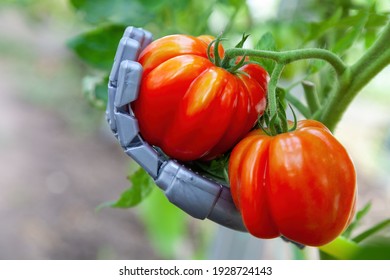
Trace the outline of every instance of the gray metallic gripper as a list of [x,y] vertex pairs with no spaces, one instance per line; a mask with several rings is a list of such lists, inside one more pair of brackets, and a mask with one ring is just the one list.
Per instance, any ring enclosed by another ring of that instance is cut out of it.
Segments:
[[[138,122],[129,105],[133,101],[137,99],[143,70],[137,59],[140,53],[152,40],[152,34],[140,28],[128,27],[119,43],[109,78],[108,91],[108,100],[106,112],[106,119],[112,131],[127,155],[139,164],[154,180],[157,186],[162,190],[169,201],[193,217],[199,219],[209,219],[228,228],[240,231],[246,231],[241,215],[234,205],[229,188],[192,171],[182,164],[172,159],[167,159],[166,156],[143,140],[139,132]],[[286,241],[291,242],[303,249],[303,245],[296,243],[282,237]]]
[[139,133],[138,121],[131,110],[130,103],[137,99],[142,75],[142,67],[137,61],[139,54],[152,40],[152,34],[145,30],[133,27],[128,27],[119,43],[110,75],[108,89],[108,99],[106,117],[109,125],[127,155],[136,161],[154,179],[157,186],[162,189],[169,201],[193,217],[200,219],[209,219],[219,224],[235,230],[246,231],[239,213],[232,200],[229,188],[193,172],[183,165],[172,159],[167,159],[157,150],[144,141]]

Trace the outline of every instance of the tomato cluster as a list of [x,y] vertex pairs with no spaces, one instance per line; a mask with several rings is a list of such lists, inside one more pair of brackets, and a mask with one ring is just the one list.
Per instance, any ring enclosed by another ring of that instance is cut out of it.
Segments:
[[228,171],[232,196],[235,204],[240,211],[247,230],[253,235],[260,238],[271,238],[282,236],[305,245],[319,246],[329,242],[341,234],[349,223],[354,211],[356,195],[356,177],[353,164],[346,150],[323,124],[310,120],[299,121],[295,130],[271,136],[260,130],[253,130],[255,124],[266,108],[266,96],[268,76],[265,70],[258,65],[248,61],[233,74],[212,62],[214,55],[224,56],[224,48],[219,44],[217,54],[210,46],[214,38],[210,36],[195,37],[184,35],[172,35],[153,41],[141,54],[139,60],[144,69],[139,97],[131,106],[139,122],[140,132],[146,141],[162,149],[165,154],[180,161],[207,160],[212,159],[231,150]]

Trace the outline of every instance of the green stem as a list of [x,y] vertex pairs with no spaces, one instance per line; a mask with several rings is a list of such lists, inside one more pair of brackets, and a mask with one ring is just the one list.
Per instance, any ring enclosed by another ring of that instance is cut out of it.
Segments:
[[287,92],[286,96],[286,100],[290,103],[306,118],[310,118],[311,114],[308,108],[297,98],[289,92]]
[[388,22],[381,35],[362,57],[354,64],[350,67],[346,69],[339,79],[340,83],[338,87],[336,87],[334,93],[332,93],[319,118],[330,130],[334,130],[337,124],[348,107],[354,98],[360,91],[365,86],[380,72],[387,66],[390,64],[390,50],[389,46],[390,36],[390,22]]
[[235,57],[245,55],[255,57],[259,57],[273,60],[281,64],[288,64],[295,61],[307,59],[318,59],[323,60],[327,62],[334,68],[336,72],[340,75],[346,70],[346,66],[342,60],[335,54],[330,51],[324,49],[312,48],[297,50],[285,51],[279,52],[273,51],[257,50],[249,49],[233,48],[225,51],[225,59],[229,60]]
[[318,248],[321,251],[337,259],[341,260],[345,260],[352,259],[355,254],[359,251],[360,247],[355,243],[343,237],[340,236],[331,242]]
[[[278,81],[281,75],[284,68],[284,64],[281,64],[277,63],[271,75],[270,82],[269,80],[267,95],[268,107],[268,111],[270,118],[271,119],[275,117],[277,117],[278,109],[278,104],[276,90]],[[279,127],[279,120],[276,119],[276,127]]]
[[315,85],[311,82],[307,81],[303,81],[302,84],[304,91],[305,97],[310,110],[310,114],[312,115],[320,108],[320,104],[318,96],[316,90]]
[[352,239],[354,242],[359,243],[365,239],[371,236],[375,233],[387,227],[390,227],[390,219],[387,219],[377,224],[371,228],[360,234]]
[[221,66],[221,59],[219,55],[219,45],[221,38],[222,37],[218,36],[215,41],[214,46],[214,64],[217,66]]

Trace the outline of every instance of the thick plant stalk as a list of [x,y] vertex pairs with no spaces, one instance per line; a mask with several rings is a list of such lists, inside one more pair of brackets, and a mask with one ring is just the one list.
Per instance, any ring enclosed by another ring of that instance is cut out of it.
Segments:
[[381,35],[362,57],[354,64],[346,69],[346,71],[339,77],[339,85],[331,95],[319,118],[319,120],[327,126],[330,130],[334,130],[337,124],[352,101],[364,86],[365,86],[380,72],[387,66],[390,64],[390,50],[389,46],[390,38],[390,21],[384,29]]
[[337,259],[343,260],[352,259],[355,254],[359,252],[359,246],[355,243],[340,236],[331,242],[318,248],[321,251]]

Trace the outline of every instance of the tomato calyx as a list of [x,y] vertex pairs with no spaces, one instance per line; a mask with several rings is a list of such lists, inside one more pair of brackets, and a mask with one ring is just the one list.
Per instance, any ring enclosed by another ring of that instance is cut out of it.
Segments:
[[[227,58],[226,56],[222,57],[219,53],[219,49],[220,43],[226,39],[222,37],[221,33],[217,38],[210,42],[207,49],[207,54],[208,58],[211,62],[217,66],[222,68],[233,74],[239,73],[246,75],[248,74],[239,69],[245,65],[255,62],[249,60],[248,56],[244,55],[236,58]],[[242,48],[245,42],[249,36],[248,34],[243,34],[241,41],[234,48]]]
[[219,67],[223,67],[221,65],[221,57],[219,54],[219,46],[221,41],[226,40],[220,36],[222,35],[219,35],[216,39],[212,40],[208,45],[207,50],[207,55],[209,60],[214,64]]
[[[276,135],[296,130],[298,121],[294,110],[290,104],[285,102],[284,97],[285,93],[283,89],[277,87],[276,91],[277,103],[277,112],[273,115],[271,115],[270,111],[266,110],[263,116],[260,117],[257,123],[257,128],[261,128],[263,132],[269,136],[276,136]],[[286,111],[287,107],[289,107],[292,113],[293,117],[293,121],[289,121],[287,118]]]
[[[276,86],[284,67],[284,64],[278,64],[272,73],[267,92],[267,108],[263,116],[257,121],[257,127],[262,129],[267,135],[273,136],[284,133],[293,131],[296,129],[297,123],[295,112],[290,105],[288,105],[293,113],[294,121],[290,123],[287,119],[286,113],[287,105],[285,101],[286,93],[284,89]],[[249,75],[242,70],[242,67],[249,64],[256,64],[262,67],[258,62],[250,60],[246,53],[245,49],[243,48],[245,43],[249,36],[250,35],[244,33],[240,41],[235,45],[234,49],[243,49],[243,53],[241,52],[240,56],[229,56],[224,54],[220,55],[219,49],[221,41],[225,40],[221,34],[209,43],[207,49],[207,55],[209,60],[218,67],[220,67],[228,71],[233,74],[238,74]],[[226,50],[227,54],[230,50]]]

